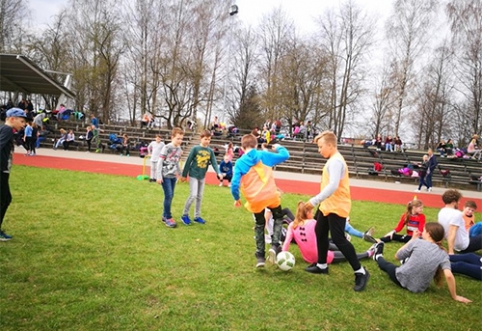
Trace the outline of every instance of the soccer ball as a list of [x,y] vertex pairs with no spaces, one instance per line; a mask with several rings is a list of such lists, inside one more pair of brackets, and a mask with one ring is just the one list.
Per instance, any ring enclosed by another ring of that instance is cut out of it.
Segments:
[[281,270],[286,271],[290,270],[291,269],[295,266],[295,259],[294,255],[287,251],[283,251],[278,254],[276,258],[276,263]]

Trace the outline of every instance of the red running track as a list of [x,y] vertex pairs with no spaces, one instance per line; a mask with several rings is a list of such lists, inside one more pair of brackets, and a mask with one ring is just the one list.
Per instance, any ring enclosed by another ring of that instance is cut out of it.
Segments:
[[[14,164],[30,166],[35,167],[59,169],[126,176],[135,177],[142,174],[142,165],[123,164],[111,162],[98,161],[47,156],[43,156],[27,157],[20,154],[14,154]],[[392,190],[351,186],[351,195],[353,200],[372,201],[384,203],[405,204],[413,198],[415,194],[423,200],[425,206],[439,208],[444,207],[440,195],[435,194],[417,193]],[[315,195],[319,192],[320,186],[319,182],[296,181],[296,173],[293,173],[293,180],[281,179],[276,179],[277,186],[284,192],[291,193],[311,195]],[[206,179],[206,184],[218,184],[219,182],[214,173],[208,172]],[[461,204],[462,205],[469,199],[463,198]]]

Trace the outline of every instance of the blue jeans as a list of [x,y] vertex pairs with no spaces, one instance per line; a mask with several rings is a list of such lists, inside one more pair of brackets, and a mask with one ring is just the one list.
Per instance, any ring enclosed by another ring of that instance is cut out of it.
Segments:
[[164,205],[163,218],[164,216],[167,220],[168,219],[172,218],[171,209],[172,200],[174,195],[174,191],[177,180],[177,178],[167,178],[163,178],[162,186],[164,193],[164,200],[163,207]]

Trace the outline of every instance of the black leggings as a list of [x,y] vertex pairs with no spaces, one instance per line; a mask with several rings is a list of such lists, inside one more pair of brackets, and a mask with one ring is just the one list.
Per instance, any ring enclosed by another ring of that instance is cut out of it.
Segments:
[[328,233],[331,232],[333,242],[338,248],[350,264],[354,271],[361,269],[361,265],[357,257],[356,251],[351,243],[345,238],[345,232],[346,218],[341,217],[336,214],[331,213],[325,216],[318,209],[315,216],[317,223],[315,227],[315,232],[317,240],[318,259],[318,263],[323,264],[327,263],[327,256],[329,244]]
[[381,241],[386,243],[392,241],[402,242],[405,243],[409,242],[412,238],[412,236],[406,235],[401,235],[394,233],[391,240],[389,236],[387,236],[379,239],[381,240]]
[[397,266],[391,263],[386,261],[383,257],[379,256],[377,260],[378,265],[380,269],[386,272],[391,280],[396,284],[401,287],[402,287],[397,278],[396,277],[396,272]]
[[9,186],[9,173],[5,173],[0,171],[0,231],[3,221],[4,217],[10,204],[12,200],[12,198]]

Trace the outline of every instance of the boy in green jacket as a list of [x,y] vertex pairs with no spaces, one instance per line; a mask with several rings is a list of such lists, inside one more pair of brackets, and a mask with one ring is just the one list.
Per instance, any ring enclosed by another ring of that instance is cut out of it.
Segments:
[[196,201],[195,208],[195,212],[193,221],[203,225],[207,222],[201,217],[201,205],[205,182],[205,176],[209,165],[211,164],[214,170],[218,174],[218,178],[222,178],[224,176],[219,171],[215,155],[212,149],[208,147],[211,140],[211,131],[205,130],[200,133],[201,144],[192,148],[185,164],[182,174],[182,182],[189,174],[190,195],[187,200],[184,207],[183,216],[180,218],[185,225],[191,225],[191,220],[189,217],[189,211],[194,200]]

